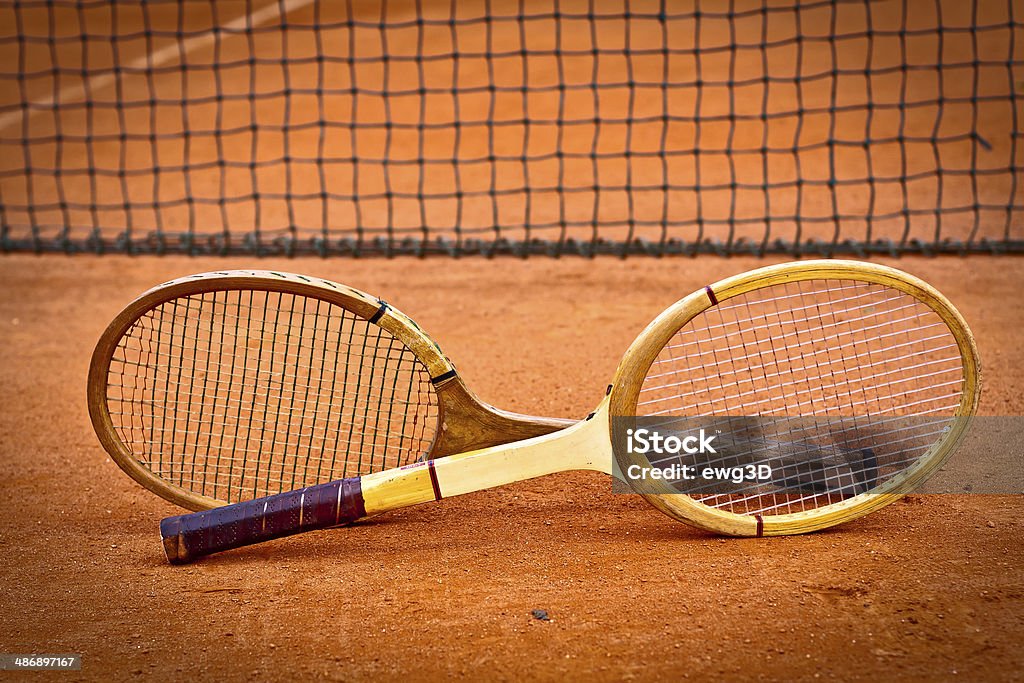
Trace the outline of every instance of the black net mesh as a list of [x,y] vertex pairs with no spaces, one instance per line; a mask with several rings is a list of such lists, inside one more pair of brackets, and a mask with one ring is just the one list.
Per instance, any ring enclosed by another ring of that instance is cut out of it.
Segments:
[[293,254],[500,253],[855,253],[1023,251],[1019,101],[1024,88],[1024,10],[1013,0],[732,2],[404,1],[369,2],[152,0],[145,2],[19,0],[0,6],[0,250]]

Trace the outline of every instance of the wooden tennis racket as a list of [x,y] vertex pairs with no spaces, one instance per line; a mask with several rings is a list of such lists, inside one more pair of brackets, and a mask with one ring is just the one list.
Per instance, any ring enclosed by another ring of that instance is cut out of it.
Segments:
[[[641,492],[658,509],[679,520],[722,534],[752,536],[802,533],[828,527],[878,509],[913,489],[944,462],[964,435],[965,419],[976,411],[980,387],[979,363],[973,338],[963,318],[941,294],[917,278],[878,264],[842,261],[807,261],[766,267],[720,281],[691,294],[660,314],[627,349],[603,401],[588,419],[559,432],[220,508],[163,520],[161,529],[166,556],[176,564],[199,556],[304,531],[353,522],[369,515],[566,470],[624,471],[630,463],[651,464],[643,457],[614,450],[628,424],[650,416],[787,416],[854,419],[861,416],[888,423],[861,452],[871,456],[853,460],[828,447],[818,450],[826,459],[793,475],[725,493],[683,494],[668,483]],[[755,451],[746,460],[760,463]]]
[[570,426],[572,421],[531,417],[499,410],[481,401],[471,392],[435,342],[408,317],[375,297],[327,280],[274,272],[226,271],[189,276],[155,287],[131,303],[111,322],[96,346],[89,371],[88,404],[94,429],[111,458],[136,481],[165,499],[190,509],[200,510],[397,467],[422,460],[528,438]]

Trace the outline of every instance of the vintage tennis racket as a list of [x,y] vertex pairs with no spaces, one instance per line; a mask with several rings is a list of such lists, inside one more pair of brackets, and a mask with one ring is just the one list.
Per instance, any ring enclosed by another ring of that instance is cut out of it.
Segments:
[[468,389],[437,345],[410,319],[382,301],[354,289],[325,280],[274,272],[227,271],[188,276],[156,287],[136,299],[111,322],[94,350],[88,380],[88,407],[98,438],[116,463],[140,484],[170,501],[195,511],[406,465],[426,457],[438,457],[536,436],[566,427],[571,421],[529,417],[499,410],[481,401]]
[[[894,269],[866,262],[808,261],[766,267],[720,281],[686,297],[658,316],[638,337],[625,354],[603,401],[587,420],[559,432],[211,510],[165,519],[160,527],[168,560],[179,564],[207,554],[304,531],[352,522],[369,515],[571,469],[625,472],[630,464],[650,465],[648,458],[614,449],[627,429],[644,419],[678,416],[762,416],[767,424],[796,418],[800,438],[785,433],[764,441],[769,447],[745,453],[746,463],[761,464],[791,457],[797,443],[817,443],[804,451],[803,465],[768,482],[752,482],[748,487],[684,494],[667,481],[636,488],[657,508],[675,518],[715,532],[743,536],[794,534],[825,528],[879,509],[918,485],[945,461],[964,435],[965,419],[976,411],[980,386],[979,362],[973,338],[961,315],[930,285]],[[837,419],[856,449],[820,445],[833,436]],[[857,430],[858,418],[868,429]]]

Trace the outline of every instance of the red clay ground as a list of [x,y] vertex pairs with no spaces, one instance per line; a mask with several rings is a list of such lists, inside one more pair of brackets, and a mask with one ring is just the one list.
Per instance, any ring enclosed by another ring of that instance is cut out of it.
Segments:
[[[5,511],[0,520],[0,652],[79,652],[85,656],[82,673],[48,675],[72,679],[278,680],[319,677],[332,680],[465,678],[490,680],[586,678],[599,680],[687,678],[808,679],[1014,679],[1024,667],[1023,499],[1009,496],[916,496],[833,531],[801,537],[753,540],[719,539],[671,521],[632,496],[614,495],[602,475],[565,474],[387,515],[354,528],[311,534],[219,556],[190,567],[170,567],[163,559],[157,532],[158,519],[179,511],[128,480],[105,454],[92,434],[85,403],[85,374],[92,347],[105,324],[136,294],[156,283],[190,272],[237,267],[286,269],[335,279],[386,297],[436,336],[474,390],[501,407],[539,414],[579,418],[595,406],[622,352],[642,326],[666,305],[707,282],[766,263],[749,259],[653,260],[386,260],[278,261],[7,256],[0,259],[0,383],[0,503]],[[977,336],[986,372],[982,409],[987,414],[1021,414],[1024,259],[904,259],[894,264],[934,282],[965,314]],[[532,620],[532,609],[547,609],[551,622]]]

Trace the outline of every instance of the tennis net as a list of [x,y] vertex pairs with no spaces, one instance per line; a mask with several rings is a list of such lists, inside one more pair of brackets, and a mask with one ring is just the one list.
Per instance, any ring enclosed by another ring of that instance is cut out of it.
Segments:
[[730,1],[726,2],[421,0],[369,2],[151,0],[147,2],[16,0],[0,7],[0,251],[220,254],[658,254],[736,253],[848,254],[1023,252],[1020,107],[1024,83],[1024,12],[1015,0]]

